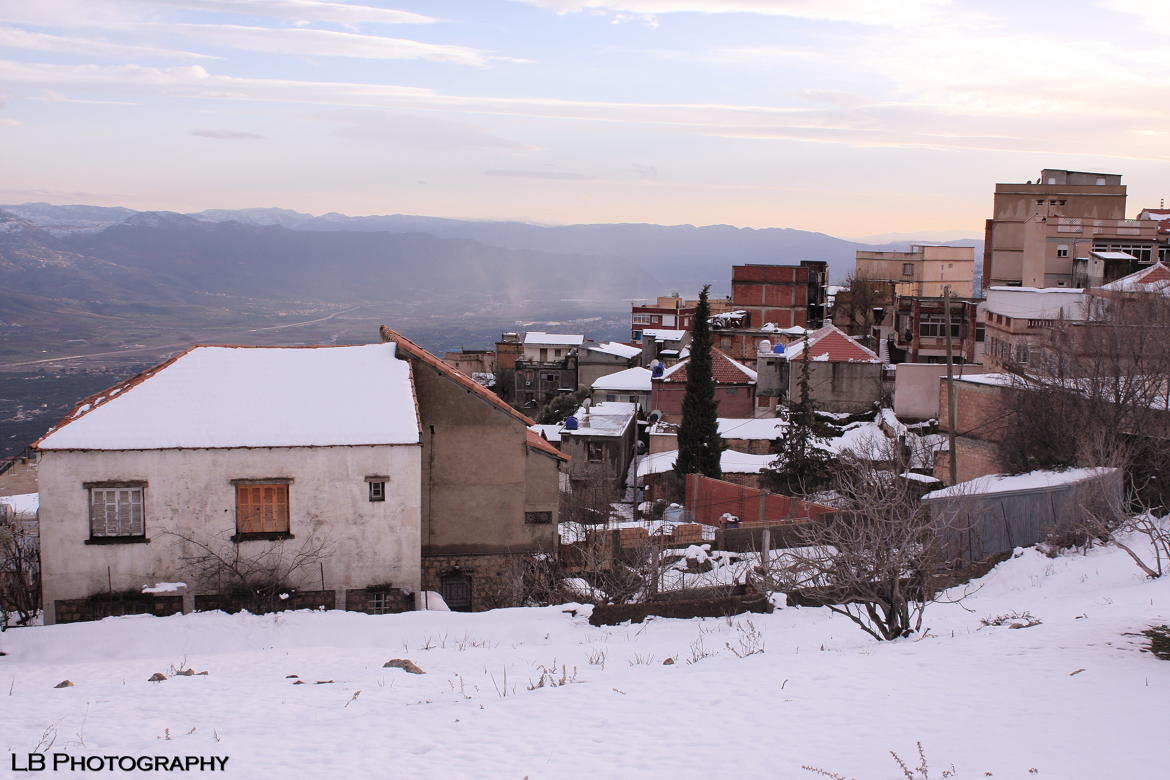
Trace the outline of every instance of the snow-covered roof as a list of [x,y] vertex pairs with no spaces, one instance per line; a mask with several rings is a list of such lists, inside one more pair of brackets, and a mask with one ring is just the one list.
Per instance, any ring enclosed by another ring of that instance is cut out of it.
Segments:
[[938,478],[928,475],[907,471],[898,475],[905,479],[926,484],[932,484],[942,482]]
[[649,392],[651,388],[651,370],[640,367],[635,367],[597,378],[591,387],[596,390],[624,390]]
[[526,345],[557,345],[580,346],[585,339],[584,335],[566,334],[557,334],[534,331],[526,332],[524,343]]
[[1041,490],[1083,481],[1117,471],[1117,469],[1109,467],[1089,467],[1069,469],[1064,471],[1046,471],[1040,470],[1018,475],[989,475],[963,482],[926,494],[923,499],[947,498],[960,496],[998,494],[1011,492]]
[[597,402],[588,407],[582,406],[573,415],[578,423],[578,428],[574,430],[562,428],[561,437],[578,435],[595,436],[621,436],[628,430],[631,422],[638,412],[637,403],[621,402]]
[[684,338],[686,331],[682,330],[662,329],[642,329],[643,337],[653,338],[657,340],[670,341],[678,341]]
[[1148,267],[1104,285],[1100,289],[1111,292],[1148,293],[1170,294],[1170,269],[1160,261]]
[[[728,450],[721,452],[720,466],[723,473],[758,473],[776,459],[776,455],[770,454],[757,455]],[[678,449],[640,456],[636,461],[636,475],[640,478],[650,474],[663,473],[672,470],[678,458]]]
[[[858,342],[835,326],[830,323],[817,330],[810,332],[807,338],[809,358],[815,362],[880,363],[878,355]],[[806,341],[802,339],[786,347],[784,355],[788,360],[803,359]]]
[[395,343],[338,347],[269,347],[197,346],[134,378],[85,400],[36,445],[43,450],[82,449],[105,450],[410,444],[419,443],[419,421],[408,362],[396,359]]
[[1090,256],[1105,260],[1135,261],[1138,259],[1126,252],[1116,251],[1091,251]]
[[723,438],[753,440],[773,440],[780,435],[787,424],[784,420],[776,418],[717,418],[718,434]]
[[[960,375],[954,377],[955,381],[969,382],[970,383],[997,386],[1010,386],[1023,382],[1020,378],[1014,375],[1005,373],[977,373]],[[939,378],[945,381],[945,376]]]
[[589,347],[589,350],[613,355],[629,359],[641,355],[643,349],[618,342],[605,342],[593,347]]
[[542,435],[545,440],[549,442],[561,442],[560,432],[562,428],[562,424],[534,424],[528,428],[538,435]]

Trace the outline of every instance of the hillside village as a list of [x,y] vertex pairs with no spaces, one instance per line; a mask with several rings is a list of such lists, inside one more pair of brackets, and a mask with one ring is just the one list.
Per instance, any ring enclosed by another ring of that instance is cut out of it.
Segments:
[[[49,689],[57,667],[81,676],[92,662],[55,644],[139,642],[170,652],[181,633],[201,664],[215,652],[194,634],[221,631],[236,657],[222,674],[243,681],[260,646],[231,632],[269,615],[274,647],[332,632],[341,651],[315,655],[295,649],[278,677],[370,677],[353,649],[372,642],[444,676],[444,692],[407,679],[411,700],[507,701],[508,681],[465,689],[455,636],[507,669],[500,646],[546,646],[547,661],[530,658],[520,693],[605,678],[585,707],[601,709],[632,692],[644,703],[653,692],[630,675],[652,664],[663,687],[663,665],[711,663],[705,691],[741,677],[725,664],[791,650],[796,692],[788,699],[781,673],[772,694],[822,714],[797,674],[815,675],[815,651],[840,650],[850,680],[875,676],[855,650],[870,642],[938,642],[944,631],[967,644],[923,679],[936,687],[966,661],[1008,686],[1027,684],[1042,672],[1001,669],[1008,640],[1046,630],[1013,583],[1069,580],[1049,598],[1052,646],[1081,642],[1098,602],[1078,601],[1076,577],[1099,579],[1126,613],[1111,612],[1095,645],[1166,628],[1170,492],[1170,208],[1129,208],[1120,175],[1044,169],[1034,181],[996,185],[981,259],[968,247],[921,244],[900,252],[859,251],[849,279],[830,279],[827,263],[810,259],[731,265],[729,297],[677,291],[631,305],[628,339],[598,342],[585,333],[503,331],[495,345],[431,355],[388,321],[366,344],[347,346],[192,345],[167,361],[78,403],[22,456],[0,465],[0,591],[6,660],[40,664],[30,678]],[[1129,703],[1126,768],[1135,769],[1153,698],[1127,687],[1091,701],[1114,716]],[[1077,759],[1015,747],[989,751],[1012,778],[1075,765]],[[959,604],[1002,611],[979,614],[997,635],[996,647],[976,644]],[[835,754],[857,767],[867,760],[813,741],[807,760],[832,777]],[[1144,674],[1165,702],[1166,672],[1127,658],[1122,687]],[[638,659],[605,677],[604,645],[612,637]],[[913,755],[913,733],[863,743]],[[1061,689],[1052,699],[1071,711],[1089,707],[1085,699]],[[903,660],[875,651],[872,664],[907,675]],[[756,712],[738,693],[710,705]],[[256,683],[252,695],[265,700],[276,694]],[[191,672],[185,659],[163,679]],[[973,771],[980,756],[956,750]],[[718,634],[706,648],[702,625]]]

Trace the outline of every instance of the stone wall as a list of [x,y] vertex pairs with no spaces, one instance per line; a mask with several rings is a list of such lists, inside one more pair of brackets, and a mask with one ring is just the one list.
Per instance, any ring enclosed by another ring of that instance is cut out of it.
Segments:
[[167,596],[143,594],[138,594],[133,597],[127,595],[118,597],[114,596],[107,598],[101,595],[88,598],[55,600],[56,623],[67,623],[100,620],[106,617],[127,615],[148,614],[162,616],[183,613],[183,596]]

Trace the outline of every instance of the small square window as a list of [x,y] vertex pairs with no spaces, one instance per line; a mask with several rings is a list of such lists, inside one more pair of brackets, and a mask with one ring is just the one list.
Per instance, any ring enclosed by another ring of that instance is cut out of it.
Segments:
[[1068,246],[1062,245],[1057,247],[1057,257],[1064,258],[1069,256],[1069,250]]
[[269,481],[240,480],[236,482],[236,503],[237,539],[252,538],[267,538],[288,535],[290,531],[289,516],[289,479],[281,479]]
[[524,519],[526,524],[551,524],[552,520],[552,511],[540,511],[538,512],[524,512]]
[[902,271],[903,275],[909,276],[913,275],[913,263],[904,263],[902,267]]
[[368,485],[369,501],[374,502],[385,501],[385,481],[368,481]]
[[587,456],[586,458],[587,462],[605,462],[606,450],[604,444],[597,442],[587,442]]

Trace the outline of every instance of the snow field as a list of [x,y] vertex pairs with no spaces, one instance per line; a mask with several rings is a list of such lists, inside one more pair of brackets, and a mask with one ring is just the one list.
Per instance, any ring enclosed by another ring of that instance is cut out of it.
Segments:
[[[1170,582],[1146,582],[1121,551],[1100,549],[1051,559],[1027,549],[976,583],[965,603],[929,607],[924,637],[879,644],[827,609],[791,608],[728,619],[668,620],[601,628],[587,625],[588,607],[572,605],[471,614],[423,612],[381,616],[337,612],[113,618],[96,623],[17,629],[0,637],[0,749],[21,754],[34,749],[48,728],[57,738],[51,750],[80,755],[127,754],[230,755],[227,777],[364,778],[812,778],[804,764],[864,780],[901,779],[890,749],[916,765],[916,741],[923,742],[933,778],[954,764],[957,778],[1112,778],[1157,776],[1161,772],[1170,665],[1138,650],[1141,638],[1126,635],[1170,619]],[[1024,611],[1043,621],[1034,627],[983,626],[981,620]],[[408,658],[425,670],[423,676],[381,666],[391,658]],[[208,676],[175,677],[178,667],[208,672]],[[166,682],[146,682],[154,671],[168,674]],[[76,687],[55,690],[64,678]]]

